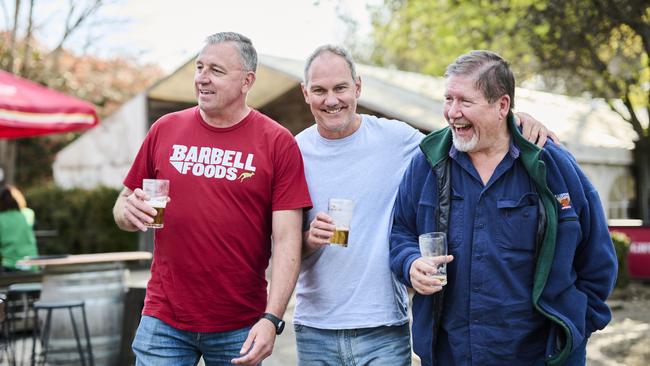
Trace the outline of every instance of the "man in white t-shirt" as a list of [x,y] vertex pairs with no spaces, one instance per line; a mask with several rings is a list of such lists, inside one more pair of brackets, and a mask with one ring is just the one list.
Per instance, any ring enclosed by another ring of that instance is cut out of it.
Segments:
[[[299,365],[411,365],[410,335],[408,325],[408,299],[406,289],[394,279],[389,267],[389,239],[394,201],[405,170],[424,135],[404,122],[357,113],[356,108],[362,85],[351,57],[344,48],[326,45],[316,49],[306,61],[302,92],[317,122],[296,136],[303,158],[313,208],[306,213],[302,263],[296,293],[296,304],[294,320]],[[328,244],[335,230],[331,217],[326,214],[329,198],[352,199],[354,206],[347,247]],[[546,142],[546,128],[531,118],[525,118],[526,134],[540,135],[539,144]]]

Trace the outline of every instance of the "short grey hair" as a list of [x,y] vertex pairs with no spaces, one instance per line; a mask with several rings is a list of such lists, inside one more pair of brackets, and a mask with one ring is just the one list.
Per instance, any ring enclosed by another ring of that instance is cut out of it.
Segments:
[[488,102],[492,103],[502,96],[507,94],[510,98],[510,109],[514,108],[515,102],[515,78],[508,62],[496,53],[485,50],[474,50],[458,57],[453,63],[448,66],[444,75],[446,78],[453,75],[460,76],[470,76],[475,75],[475,87],[480,90]]
[[345,60],[348,65],[351,72],[351,76],[355,81],[357,79],[357,75],[356,71],[355,64],[351,55],[344,47],[330,44],[326,44],[319,47],[315,50],[312,53],[307,59],[305,63],[304,72],[304,80],[305,84],[308,84],[308,73],[313,62],[317,57],[324,53],[328,52],[337,55],[341,57]]
[[256,71],[258,59],[257,52],[254,47],[251,40],[245,36],[235,32],[220,32],[208,36],[205,41],[206,45],[212,45],[227,42],[233,42],[238,50],[242,61],[242,66],[245,71]]

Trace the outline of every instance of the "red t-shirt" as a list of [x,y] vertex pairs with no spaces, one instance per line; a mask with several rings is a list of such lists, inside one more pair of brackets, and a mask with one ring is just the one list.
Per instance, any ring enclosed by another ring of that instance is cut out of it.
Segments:
[[267,300],[265,273],[271,253],[272,211],[310,207],[311,203],[305,178],[302,159],[296,143],[290,132],[273,120],[254,110],[235,126],[218,129],[207,124],[200,115],[198,106],[163,116],[151,127],[123,184],[132,190],[141,186],[143,178],[170,179],[170,200],[164,212],[164,229],[156,229],[154,254],[143,314],[158,318],[178,329],[197,332],[219,332],[237,329],[253,324],[265,309]]

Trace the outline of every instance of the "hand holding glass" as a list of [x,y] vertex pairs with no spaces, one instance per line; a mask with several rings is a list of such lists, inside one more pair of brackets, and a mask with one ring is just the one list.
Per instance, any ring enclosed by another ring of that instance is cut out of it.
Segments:
[[150,197],[146,202],[147,203],[156,209],[157,213],[152,223],[145,223],[145,227],[156,228],[163,228],[163,218],[169,192],[169,180],[153,179],[143,179],[142,190]]
[[447,284],[446,262],[447,250],[447,246],[446,233],[442,232],[431,232],[420,235],[418,239],[421,255],[425,258],[431,258],[431,262],[436,266],[437,272],[429,274],[434,278],[440,280],[443,286]]
[[348,239],[350,228],[350,224],[352,217],[352,213],[354,205],[354,201],[347,199],[330,198],[328,208],[328,213],[334,222],[335,228],[334,234],[330,240],[330,243],[347,247],[348,245]]

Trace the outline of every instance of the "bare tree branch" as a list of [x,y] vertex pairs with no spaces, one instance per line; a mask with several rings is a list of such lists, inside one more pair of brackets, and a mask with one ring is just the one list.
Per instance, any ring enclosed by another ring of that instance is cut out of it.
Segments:
[[13,24],[10,39],[10,47],[9,52],[10,52],[8,64],[8,71],[14,73],[15,52],[17,35],[19,24],[20,8],[21,0],[15,0],[15,4]]
[[2,9],[4,19],[4,23],[8,26],[10,23],[11,19],[9,15],[9,11],[5,1],[0,1],[0,6]]
[[624,98],[622,98],[624,104],[630,115],[630,117],[627,121],[631,123],[635,131],[639,136],[639,138],[643,138],[646,135],[642,126],[636,114],[633,106],[630,100],[631,94],[628,86],[626,94]]
[[78,15],[75,15],[78,3],[74,0],[69,0],[69,6],[68,11],[64,25],[64,32],[56,47],[52,53],[53,62],[51,68],[52,72],[58,72],[59,68],[61,53],[64,44],[73,33],[77,30],[101,8],[104,4],[103,0],[95,0],[89,5],[82,9]]
[[20,71],[20,75],[27,76],[31,47],[33,28],[33,16],[34,4],[35,0],[30,0],[29,5],[28,15],[26,33],[23,42],[24,43],[23,54]]

